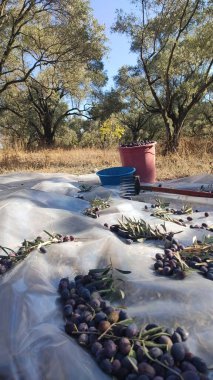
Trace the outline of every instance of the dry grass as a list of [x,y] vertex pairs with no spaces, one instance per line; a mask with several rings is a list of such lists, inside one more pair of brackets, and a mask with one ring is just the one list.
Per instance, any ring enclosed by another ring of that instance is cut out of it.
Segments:
[[182,141],[182,142],[178,153],[174,154],[164,157],[162,154],[161,147],[159,147],[159,156],[158,153],[158,147],[157,149],[156,160],[157,174],[158,180],[162,180],[185,177],[200,174],[213,174],[213,144],[211,139],[208,141],[199,141],[191,139],[186,139]]
[[118,153],[116,149],[112,150],[90,149],[73,149],[69,150],[59,149],[45,149],[33,152],[26,152],[22,150],[6,150],[0,151],[0,172],[2,173],[18,171],[24,171],[55,172],[66,172],[72,174],[79,174],[90,173],[102,168],[111,166],[120,165]]
[[[66,172],[72,174],[80,174],[96,172],[98,169],[114,166],[121,166],[118,150],[114,149],[103,150],[99,149],[77,149],[65,150],[61,149],[34,151],[36,152],[26,152],[19,149],[7,150],[0,151],[0,174],[7,173],[24,171],[35,172]],[[156,152],[156,157],[157,179],[162,180],[177,178],[204,173],[213,174],[212,154],[213,148],[211,141],[196,142],[191,140],[184,140],[181,145],[179,153],[164,157],[162,154],[162,149],[160,145],[157,145]]]

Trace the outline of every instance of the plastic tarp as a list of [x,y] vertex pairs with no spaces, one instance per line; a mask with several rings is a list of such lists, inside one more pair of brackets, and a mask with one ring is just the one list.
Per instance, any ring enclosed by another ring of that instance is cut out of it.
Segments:
[[[39,235],[44,236],[43,230],[76,236],[79,240],[60,244],[53,244],[48,247],[46,255],[35,250],[21,263],[0,278],[0,379],[15,380],[60,380],[65,379],[96,380],[109,378],[100,369],[89,353],[78,345],[76,341],[65,334],[61,308],[57,288],[60,278],[67,276],[71,279],[78,273],[86,274],[90,268],[102,267],[112,261],[115,267],[130,270],[131,274],[125,277],[125,289],[126,297],[123,302],[128,308],[128,313],[139,324],[151,322],[170,327],[183,326],[191,333],[187,342],[193,353],[202,357],[209,366],[213,366],[213,282],[204,278],[195,272],[182,281],[155,276],[153,269],[153,258],[157,252],[163,252],[162,242],[151,241],[127,245],[111,232],[104,227],[104,223],[113,224],[123,215],[138,218],[142,218],[154,226],[163,222],[151,216],[149,211],[145,210],[143,201],[151,203],[156,195],[142,194],[135,200],[120,199],[118,188],[103,188],[95,175],[75,176],[64,174],[18,174],[0,175],[0,245],[9,247],[16,250],[24,239],[30,240]],[[199,223],[205,222],[204,211],[209,210],[208,222],[213,225],[213,200],[208,198],[208,204],[201,199],[183,198],[168,195],[172,205],[188,203],[200,211],[193,214],[193,221]],[[82,214],[83,210],[89,206],[89,200],[98,196],[105,198],[110,195],[111,207],[100,212],[100,218],[92,219]],[[193,230],[188,227],[182,227],[170,222],[165,222],[168,231],[182,231],[177,238],[185,245],[191,244],[194,235],[201,240],[205,230]],[[213,176],[198,176],[179,181],[180,187],[212,183]],[[84,193],[84,200],[77,198],[80,183],[89,183],[93,185],[92,191]],[[176,186],[178,181],[170,181],[170,185]]]

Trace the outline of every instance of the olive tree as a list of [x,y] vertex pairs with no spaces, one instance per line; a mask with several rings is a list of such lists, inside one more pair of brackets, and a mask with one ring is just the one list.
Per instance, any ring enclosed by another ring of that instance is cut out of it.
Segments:
[[195,105],[204,98],[207,90],[213,82],[212,68],[213,62],[213,46],[211,42],[211,35],[212,9],[210,1],[196,0],[133,0],[138,10],[133,14],[125,15],[122,11],[118,11],[117,20],[113,29],[118,32],[126,34],[131,37],[131,49],[139,54],[138,64],[135,70],[134,76],[141,80],[141,88],[145,80],[152,98],[152,102],[147,101],[145,104],[148,111],[153,114],[159,114],[164,122],[166,137],[165,152],[172,152],[177,150],[182,132],[185,126],[185,120]]
[[0,120],[0,127],[9,129],[9,115],[19,117],[17,128],[20,132],[20,125],[41,142],[47,145],[52,145],[58,130],[66,118],[72,115],[87,116],[88,106],[81,103],[87,98],[93,87],[102,85],[104,81],[102,58],[105,51],[105,37],[102,28],[93,17],[88,1],[82,0],[32,1],[23,1],[1,0],[0,32],[3,42],[0,52],[0,91],[2,95],[0,101],[0,109],[7,117],[7,125],[4,124],[5,117]]

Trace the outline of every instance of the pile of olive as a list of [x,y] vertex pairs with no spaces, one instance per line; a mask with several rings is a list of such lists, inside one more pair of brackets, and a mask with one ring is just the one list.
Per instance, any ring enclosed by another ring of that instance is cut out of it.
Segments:
[[144,140],[142,141],[134,142],[126,144],[122,144],[119,146],[124,147],[137,147],[144,146],[156,143],[153,141],[148,140]]
[[[159,253],[156,253],[155,258],[154,269],[157,274],[165,276],[172,277],[176,279],[185,279],[186,275],[189,268],[196,270],[205,277],[210,280],[213,280],[213,251],[207,253],[201,251],[199,254],[192,254],[189,252],[184,252],[184,245],[180,244],[172,237],[170,242],[167,237],[166,243],[166,247],[163,254]],[[199,246],[203,244],[198,241],[197,244],[197,248],[199,251]]]
[[208,370],[205,362],[199,357],[193,354],[185,342],[188,337],[188,333],[182,326],[175,329],[167,328],[153,324],[149,324],[142,328],[138,328],[137,324],[129,318],[126,310],[113,307],[111,303],[102,296],[104,290],[102,284],[100,287],[100,275],[96,273],[91,274],[90,272],[86,275],[77,275],[73,282],[66,278],[61,278],[58,289],[61,298],[65,323],[65,330],[67,334],[77,339],[79,344],[83,346],[89,350],[100,367],[103,371],[117,379],[124,380],[177,380],[181,379],[186,380],[203,380],[208,379]]

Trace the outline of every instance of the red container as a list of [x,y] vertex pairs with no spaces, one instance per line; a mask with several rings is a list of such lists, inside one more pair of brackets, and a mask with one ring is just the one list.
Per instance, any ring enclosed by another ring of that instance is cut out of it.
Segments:
[[155,157],[155,148],[156,142],[145,145],[129,147],[119,147],[119,151],[122,164],[122,166],[130,166],[136,168],[136,175],[140,176],[140,182],[147,183],[151,183],[155,182],[156,178]]

